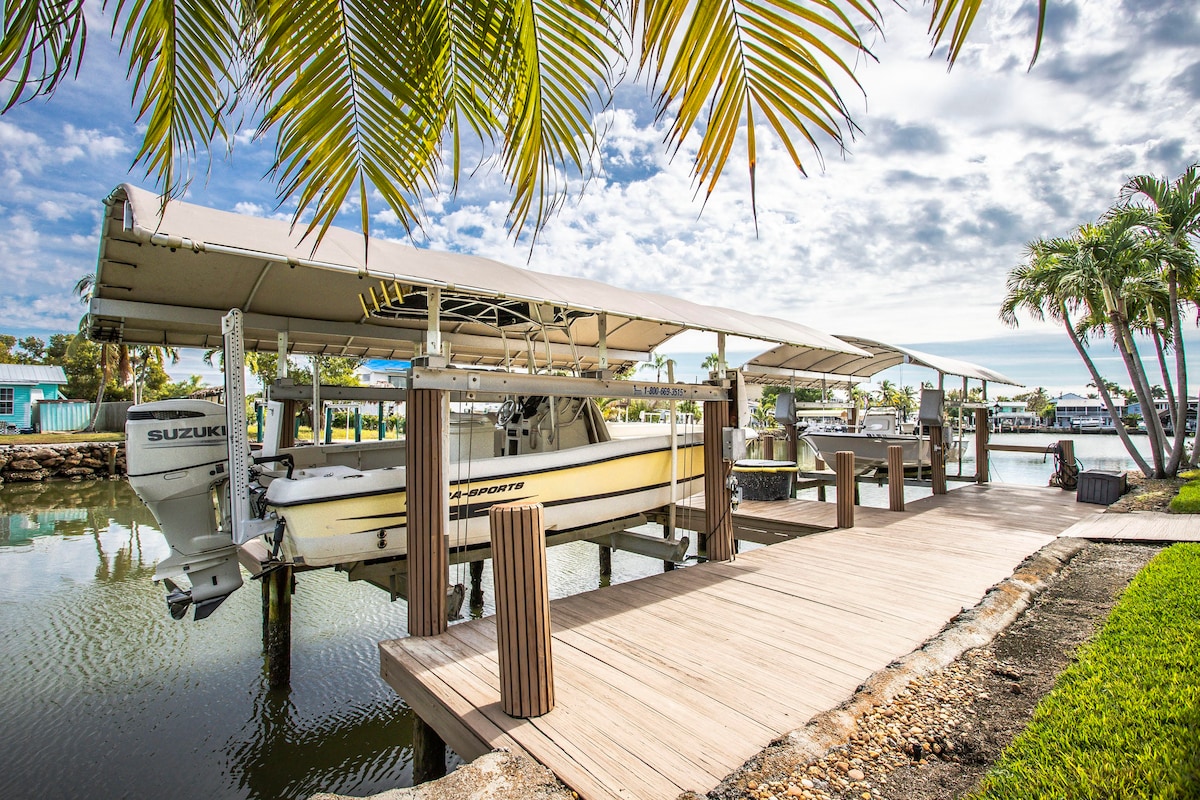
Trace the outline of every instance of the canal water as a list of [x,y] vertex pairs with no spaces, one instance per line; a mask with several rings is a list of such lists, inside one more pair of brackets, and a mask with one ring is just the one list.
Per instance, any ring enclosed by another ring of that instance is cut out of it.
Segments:
[[[169,618],[162,588],[151,583],[155,564],[167,551],[152,517],[124,481],[5,485],[0,490],[0,798],[201,798],[215,800],[303,798],[320,790],[362,795],[411,784],[411,711],[378,676],[377,641],[405,635],[405,606],[369,585],[347,582],[342,574],[324,570],[298,575],[294,606],[292,689],[269,692],[261,668],[261,591],[251,582],[202,623]],[[548,556],[554,598],[600,586],[596,547],[579,542],[550,549]],[[1054,467],[1052,456],[996,453],[990,462],[994,481],[1044,485]],[[1085,469],[1132,469],[1116,436],[1076,436],[1077,455]],[[662,562],[618,551],[612,555],[614,584],[660,571]],[[1056,435],[995,436],[994,441],[1050,445]],[[863,486],[863,504],[887,506],[886,487]],[[471,615],[491,614],[490,563],[484,574],[486,604]],[[452,581],[468,582],[465,566],[452,568]],[[965,460],[964,473],[974,474],[974,462]]]

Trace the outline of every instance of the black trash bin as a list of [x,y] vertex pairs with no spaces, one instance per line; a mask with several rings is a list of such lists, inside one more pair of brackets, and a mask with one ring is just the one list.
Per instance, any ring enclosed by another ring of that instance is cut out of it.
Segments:
[[1117,501],[1122,494],[1127,490],[1127,478],[1125,472],[1118,472],[1098,470],[1087,470],[1079,473],[1077,484],[1077,502],[1082,502],[1105,505],[1109,505]]

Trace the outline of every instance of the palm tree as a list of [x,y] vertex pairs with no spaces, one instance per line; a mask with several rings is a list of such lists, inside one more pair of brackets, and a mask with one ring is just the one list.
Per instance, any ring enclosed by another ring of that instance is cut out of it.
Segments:
[[[116,2],[113,31],[128,53],[134,103],[146,133],[136,158],[172,197],[185,191],[197,152],[232,145],[243,116],[256,113],[256,134],[276,139],[273,169],[281,199],[297,201],[293,223],[308,217],[307,232],[323,233],[352,194],[358,197],[364,234],[369,233],[370,198],[376,191],[409,230],[422,223],[422,201],[445,179],[456,188],[467,152],[482,149],[481,159],[499,163],[512,191],[508,224],[517,235],[531,222],[536,234],[566,196],[567,178],[585,173],[600,142],[594,113],[611,103],[618,83],[627,73],[645,79],[668,130],[666,147],[674,153],[697,131],[693,178],[711,194],[736,143],[744,136],[753,202],[757,139],[763,127],[780,140],[798,170],[804,171],[797,145],[816,147],[825,136],[840,150],[855,127],[837,85],[845,80],[857,87],[855,69],[872,56],[866,42],[881,32],[882,14],[875,0],[768,0],[762,3],[561,0],[527,3],[478,0],[400,4],[367,0],[337,2],[243,3],[225,2],[176,4]],[[86,33],[85,2],[50,3],[22,0],[6,6],[0,75],[10,92],[5,110],[30,97],[50,94],[82,61]],[[947,43],[948,62],[955,63],[978,11],[979,0],[932,0],[929,32],[934,48]],[[1035,59],[1047,0],[1041,0]]]
[[163,366],[168,358],[172,364],[178,364],[180,356],[177,348],[157,346],[136,346],[130,350],[130,360],[134,370],[133,388],[134,388],[133,403],[139,403],[143,401],[143,387],[153,365]]
[[[1194,240],[1200,233],[1200,164],[1193,164],[1173,183],[1164,178],[1145,175],[1134,176],[1123,186],[1122,195],[1127,207],[1137,201],[1144,202],[1154,213],[1155,219],[1151,229],[1175,247],[1191,254],[1191,258],[1159,263],[1168,289],[1167,320],[1175,354],[1177,391],[1168,391],[1168,403],[1177,435],[1171,458],[1177,464],[1182,450],[1188,407],[1186,364],[1180,307],[1183,301],[1189,301],[1195,306],[1198,302],[1198,285]],[[1170,381],[1167,377],[1157,325],[1154,329],[1166,387],[1170,390]],[[1195,468],[1200,458],[1200,446],[1193,446],[1191,466]],[[1177,394],[1180,402],[1173,401]]]
[[[1023,310],[1038,321],[1048,317],[1063,325],[1074,347],[1086,366],[1111,418],[1117,421],[1118,415],[1110,393],[1072,319],[1072,315],[1081,309],[1087,310],[1086,304],[1073,289],[1073,284],[1069,261],[1077,243],[1072,239],[1036,240],[1028,245],[1026,262],[1010,271],[1007,280],[1007,292],[1001,306],[1000,317],[1005,324],[1016,327],[1020,324],[1016,313]],[[1147,477],[1155,473],[1135,446],[1123,425],[1115,425],[1117,433],[1130,456]]]
[[[111,378],[112,363],[116,362],[120,385],[125,386],[132,383],[134,376],[128,348],[123,344],[100,342],[100,365],[101,375],[91,418],[84,430],[88,432],[95,432],[108,382]],[[87,306],[90,302],[94,286],[94,274],[88,273],[79,279],[74,286],[74,291],[83,305]],[[85,341],[88,328],[88,319],[86,313],[80,320],[77,334],[68,347],[68,353],[74,352],[77,342]]]

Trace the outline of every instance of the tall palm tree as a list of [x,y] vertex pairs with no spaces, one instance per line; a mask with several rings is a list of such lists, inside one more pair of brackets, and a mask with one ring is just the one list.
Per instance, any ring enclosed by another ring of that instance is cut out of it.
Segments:
[[[1011,270],[1007,278],[1007,291],[1000,310],[1000,318],[1006,324],[1016,328],[1019,324],[1017,311],[1023,311],[1038,321],[1048,317],[1063,325],[1074,347],[1087,368],[1111,418],[1115,420],[1119,418],[1110,393],[1072,319],[1072,315],[1082,308],[1086,311],[1086,305],[1071,288],[1070,267],[1068,261],[1074,243],[1071,239],[1036,240],[1027,246],[1025,263]],[[1116,431],[1127,451],[1144,475],[1151,477],[1155,472],[1135,446],[1123,425],[1115,425]]]
[[[1141,310],[1160,302],[1164,287],[1159,266],[1166,262],[1182,262],[1194,257],[1164,237],[1152,235],[1153,216],[1140,208],[1113,209],[1100,224],[1080,226],[1070,261],[1072,265],[1071,285],[1089,306],[1089,314],[1081,323],[1096,331],[1109,332],[1124,362],[1136,396],[1142,409],[1154,409],[1150,386],[1134,334],[1144,323],[1139,322]],[[1168,451],[1164,427],[1156,412],[1146,418],[1157,478],[1176,473],[1182,455],[1182,428]]]
[[[1196,266],[1195,241],[1200,234],[1200,164],[1193,164],[1172,183],[1163,177],[1141,175],[1131,178],[1122,189],[1122,196],[1127,206],[1142,202],[1155,214],[1154,224],[1148,227],[1184,253],[1190,252],[1192,257],[1160,263],[1168,289],[1167,318],[1175,355],[1177,390],[1168,394],[1174,428],[1177,434],[1175,450],[1182,450],[1188,407],[1187,378],[1180,306],[1185,301],[1200,305],[1200,289]],[[1194,468],[1200,460],[1200,447],[1194,444],[1191,461]],[[1170,382],[1164,368],[1164,383],[1170,390]],[[1173,402],[1175,394],[1180,398],[1178,403]],[[1172,456],[1178,461],[1174,450]]]
[[[780,141],[798,170],[804,169],[798,148],[826,136],[840,150],[855,126],[837,85],[859,86],[854,71],[872,56],[866,42],[881,32],[882,16],[876,0],[766,0],[760,3],[669,0],[584,0],[409,2],[295,0],[287,3],[205,2],[177,4],[115,0],[113,31],[128,52],[134,104],[146,133],[135,160],[160,182],[169,197],[185,191],[197,152],[232,144],[243,115],[255,115],[256,135],[276,139],[273,170],[281,199],[297,201],[294,222],[310,216],[307,231],[322,234],[348,199],[357,195],[364,233],[369,233],[370,197],[376,191],[410,230],[422,221],[422,203],[445,177],[455,187],[474,149],[501,166],[512,191],[508,224],[517,235],[529,222],[537,232],[565,197],[567,177],[586,172],[599,143],[595,113],[612,102],[616,86],[627,73],[645,79],[668,131],[666,144],[671,153],[698,135],[693,179],[710,194],[743,135],[753,201],[758,135],[764,127]],[[48,94],[81,63],[86,35],[84,0],[15,0],[5,6],[0,75],[10,94],[5,110],[23,99]],[[981,0],[932,0],[929,31],[933,46],[947,44],[948,62],[957,60]],[[1035,60],[1048,0],[1040,0]]]

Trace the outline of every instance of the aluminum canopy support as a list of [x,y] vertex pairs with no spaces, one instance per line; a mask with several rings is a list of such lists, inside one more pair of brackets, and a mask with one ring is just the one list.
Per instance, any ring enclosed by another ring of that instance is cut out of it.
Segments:
[[254,536],[248,529],[250,519],[249,496],[249,472],[250,462],[245,403],[245,381],[244,377],[245,359],[242,336],[242,311],[233,308],[222,320],[223,346],[224,350],[226,410],[230,489],[230,514],[231,534],[235,544],[243,544]]
[[692,384],[663,385],[659,383],[527,374],[508,372],[414,367],[411,372],[411,388],[416,389],[435,389],[472,394],[523,395],[543,395],[569,397],[598,397],[704,401],[729,399],[729,389],[712,385]]

